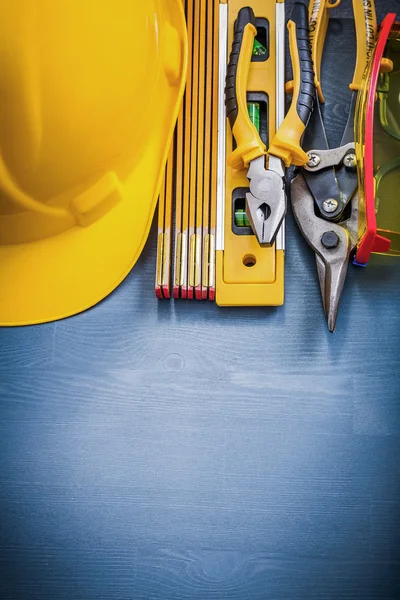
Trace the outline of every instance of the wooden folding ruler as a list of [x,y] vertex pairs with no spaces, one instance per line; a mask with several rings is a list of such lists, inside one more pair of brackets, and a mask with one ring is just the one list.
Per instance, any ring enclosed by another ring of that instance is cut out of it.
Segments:
[[174,145],[170,155],[160,196],[158,219],[158,249],[157,258],[156,293],[159,298],[182,298],[204,300],[215,300],[215,248],[218,139],[219,15],[219,0],[184,0],[189,40],[189,62],[186,91],[176,129]]

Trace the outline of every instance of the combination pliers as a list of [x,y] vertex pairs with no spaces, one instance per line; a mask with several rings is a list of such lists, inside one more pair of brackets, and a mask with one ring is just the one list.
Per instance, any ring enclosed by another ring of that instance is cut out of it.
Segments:
[[255,16],[251,7],[245,7],[240,10],[235,24],[234,39],[228,67],[226,83],[226,108],[232,131],[237,146],[228,159],[228,166],[238,170],[246,168],[251,190],[246,194],[246,213],[252,229],[260,245],[269,246],[273,244],[284,219],[287,207],[285,181],[285,168],[291,165],[303,165],[308,161],[308,157],[301,147],[301,139],[311,114],[315,93],[308,27],[308,10],[304,4],[296,3],[288,25],[292,62],[294,74],[293,99],[289,112],[274,137],[268,151],[249,115],[247,105],[247,85],[255,37],[257,33]]

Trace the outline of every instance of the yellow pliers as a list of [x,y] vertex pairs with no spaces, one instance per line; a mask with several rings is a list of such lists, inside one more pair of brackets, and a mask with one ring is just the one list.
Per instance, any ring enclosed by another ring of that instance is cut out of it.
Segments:
[[250,182],[250,191],[246,196],[246,213],[254,233],[261,246],[272,245],[285,217],[287,204],[284,176],[286,167],[293,165],[302,166],[309,160],[307,154],[301,149],[301,139],[312,112],[315,94],[314,75],[309,38],[308,9],[303,3],[296,3],[288,24],[290,47],[294,77],[293,102],[285,119],[275,135],[268,151],[249,115],[247,105],[247,84],[255,37],[257,33],[255,16],[251,7],[245,7],[240,10],[235,25],[234,39],[227,72],[226,87],[226,104],[227,114],[237,146],[228,159],[228,165],[235,169],[248,169],[247,176]]

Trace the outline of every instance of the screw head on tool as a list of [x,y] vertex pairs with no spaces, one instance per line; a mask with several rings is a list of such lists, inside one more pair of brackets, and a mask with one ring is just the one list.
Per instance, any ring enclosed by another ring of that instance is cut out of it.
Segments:
[[323,203],[323,208],[326,213],[332,213],[336,211],[337,209],[339,204],[337,200],[333,198],[332,198],[325,200]]
[[307,164],[308,167],[313,168],[317,167],[320,164],[321,160],[321,159],[317,154],[313,153],[309,153],[308,156],[309,160]]
[[348,153],[344,158],[343,160],[345,167],[353,169],[356,167],[357,163],[357,159],[355,153]]
[[329,250],[329,249],[333,249],[337,247],[340,241],[340,239],[337,233],[333,231],[327,231],[322,235],[321,242],[324,247]]

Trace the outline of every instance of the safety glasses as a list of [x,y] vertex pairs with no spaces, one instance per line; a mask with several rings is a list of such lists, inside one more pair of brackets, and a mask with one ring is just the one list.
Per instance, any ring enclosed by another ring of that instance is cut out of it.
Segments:
[[359,168],[359,241],[355,260],[355,264],[364,265],[368,263],[371,253],[382,253],[400,257],[400,23],[395,22],[396,14],[389,14],[382,23],[373,58],[365,74],[363,89],[359,95],[356,124],[356,146]]

